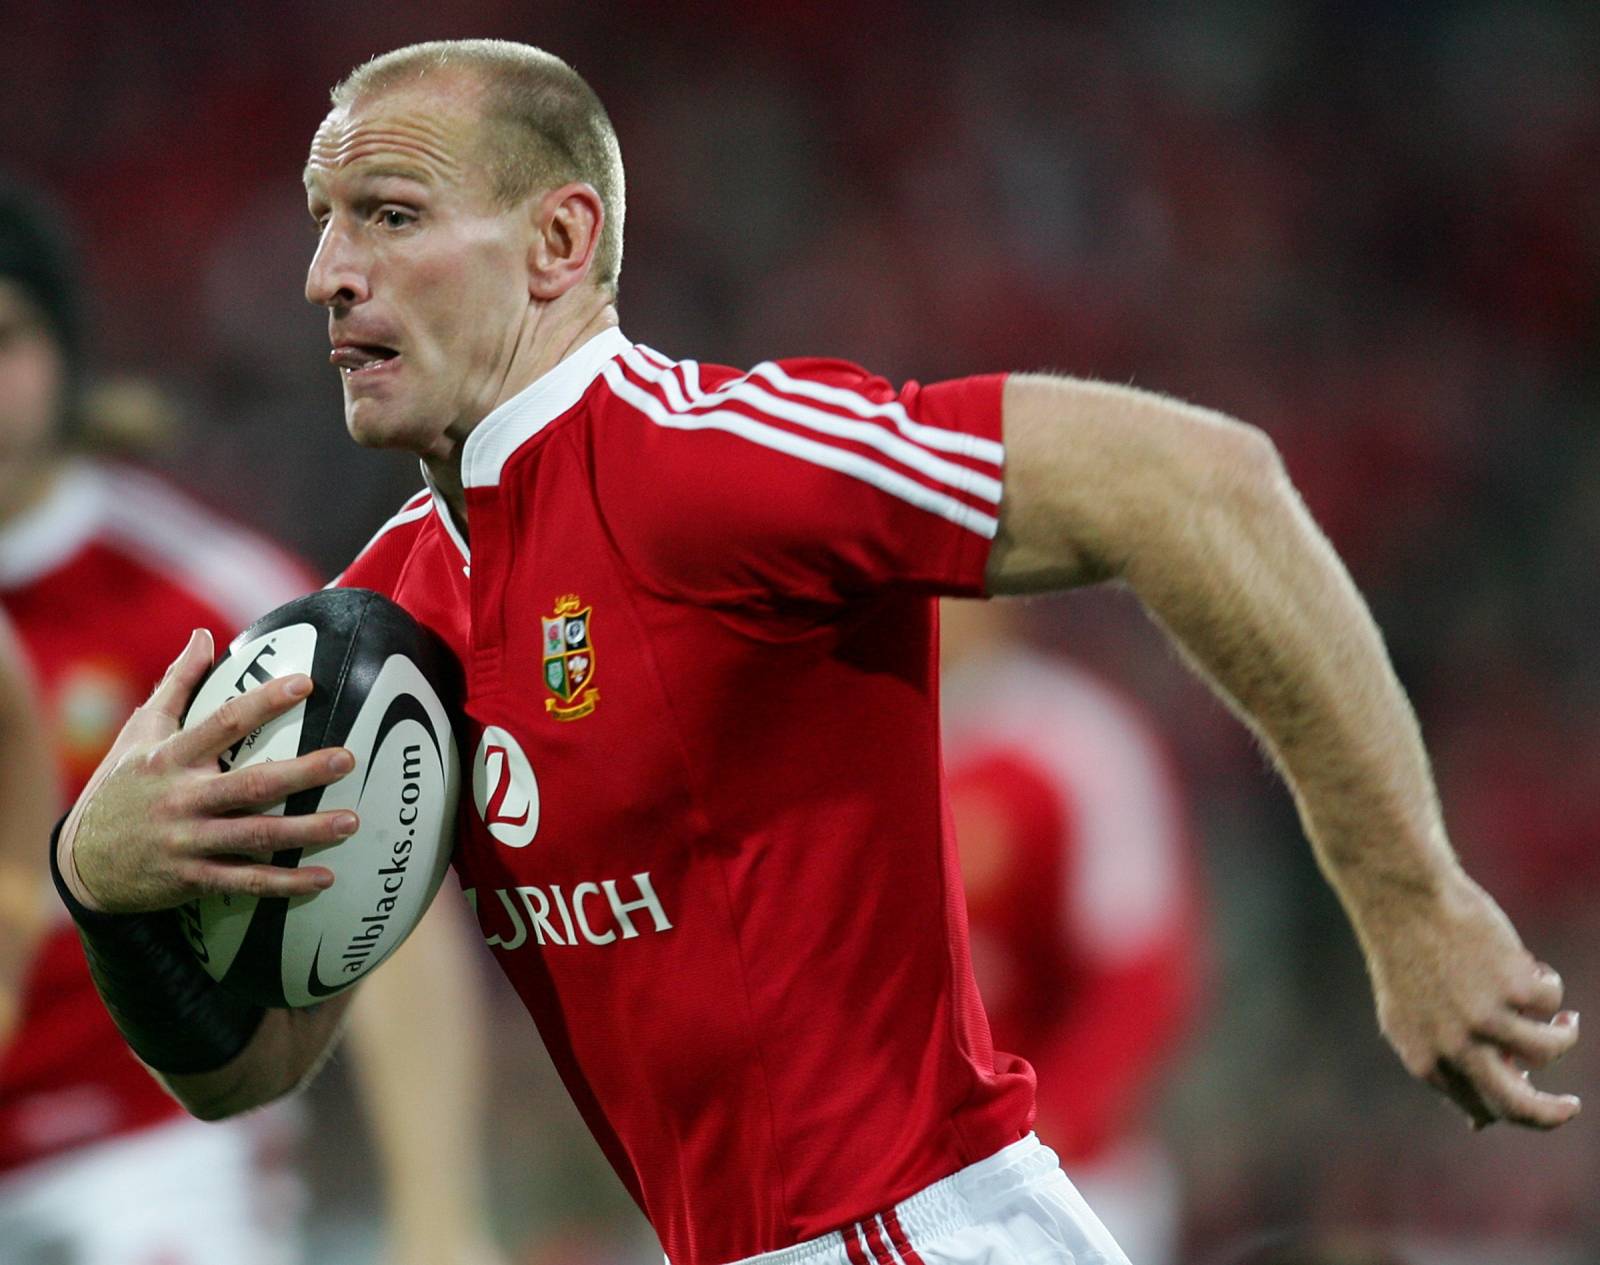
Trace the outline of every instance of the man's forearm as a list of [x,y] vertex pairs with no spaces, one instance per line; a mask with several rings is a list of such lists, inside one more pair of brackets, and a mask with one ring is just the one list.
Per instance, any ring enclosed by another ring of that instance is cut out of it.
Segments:
[[[1188,658],[1263,740],[1292,788],[1319,861],[1348,904],[1391,887],[1424,889],[1454,868],[1416,722],[1364,601],[1291,485],[1270,442],[1258,431],[1202,409],[1122,387],[1036,378],[1015,380],[1007,389],[1008,499],[990,579],[994,591],[1028,589],[1039,576],[1070,582],[1114,577],[1127,583]],[[1049,559],[1068,559],[1068,574],[1048,577]]]
[[1320,865],[1341,898],[1364,949],[1381,1028],[1407,1069],[1453,1098],[1479,1127],[1501,1118],[1538,1128],[1555,1128],[1579,1112],[1578,1098],[1538,1090],[1523,1073],[1559,1059],[1577,1040],[1577,1016],[1561,1009],[1562,981],[1527,950],[1502,912],[1463,872],[1449,847],[1416,721],[1364,602],[1290,484],[1274,449],[1262,433],[1214,413],[1127,388],[1044,377],[1012,377],[1004,398],[1006,461],[1001,517],[986,576],[992,593],[1025,592],[1113,577],[1128,583],[1193,664],[1262,739],[1291,787]]
[[1389,888],[1431,890],[1455,868],[1415,715],[1395,676],[1379,632],[1346,570],[1306,511],[1272,450],[1264,444],[1215,502],[1198,509],[1163,548],[1131,555],[1122,576],[1188,657],[1264,742],[1291,787],[1318,861],[1347,904]]
[[66,880],[59,852],[60,825],[50,836],[50,870],[60,897],[77,926],[92,978],[105,1006],[131,1049],[194,1116],[211,1121],[260,1106],[298,1087],[314,1073],[336,1033],[347,996],[336,997],[323,1006],[302,1011],[268,1010],[235,997],[210,978],[188,948],[171,910],[116,915],[87,908]]

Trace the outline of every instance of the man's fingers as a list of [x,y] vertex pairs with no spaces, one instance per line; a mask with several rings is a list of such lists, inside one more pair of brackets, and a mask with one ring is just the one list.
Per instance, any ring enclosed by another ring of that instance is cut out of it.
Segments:
[[349,773],[354,766],[353,754],[343,748],[329,748],[292,759],[258,763],[207,778],[196,793],[192,806],[198,815],[209,817],[246,810],[258,811],[284,801],[290,796],[301,791],[330,784]]
[[251,815],[213,820],[194,841],[193,851],[206,861],[223,859],[220,854],[237,854],[249,857],[269,856],[279,851],[326,845],[339,842],[353,835],[360,824],[356,814],[347,809],[290,816]]
[[313,684],[307,675],[296,673],[270,681],[225,701],[208,717],[193,728],[181,732],[171,740],[169,750],[174,760],[181,764],[194,765],[212,762],[234,745],[272,720],[302,703],[311,690]]
[[194,630],[180,654],[169,666],[145,706],[167,717],[175,724],[179,721],[186,705],[213,662],[214,646],[210,631],[201,628]]
[[1481,1128],[1497,1119],[1538,1129],[1553,1129],[1573,1118],[1582,1106],[1574,1095],[1553,1094],[1535,1089],[1525,1072],[1519,1071],[1497,1048],[1480,1044],[1455,1061],[1441,1060],[1437,1072],[1449,1095],[1466,1109],[1475,1126]]
[[1470,1118],[1475,1128],[1483,1128],[1495,1121],[1495,1114],[1485,1101],[1470,1078],[1452,1060],[1440,1058],[1428,1078],[1429,1083],[1456,1103]]
[[1543,962],[1531,966],[1523,987],[1514,999],[1519,1008],[1536,1018],[1548,1019],[1561,1009],[1564,989],[1560,974]]
[[223,858],[213,858],[197,864],[192,877],[193,884],[199,891],[210,894],[246,895],[260,898],[275,897],[289,898],[314,894],[331,886],[334,879],[332,872],[324,867],[288,868]]
[[1551,1020],[1536,1019],[1508,1010],[1491,1023],[1483,1025],[1475,1035],[1498,1046],[1507,1054],[1514,1056],[1524,1066],[1537,1069],[1550,1065],[1566,1055],[1576,1045],[1579,1035],[1578,1014],[1573,1011],[1561,1011]]
[[1577,1114],[1580,1104],[1576,1096],[1551,1094],[1535,1088],[1525,1073],[1519,1070],[1498,1051],[1490,1047],[1481,1047],[1467,1054],[1466,1060],[1481,1095],[1497,1116],[1509,1122],[1540,1129],[1553,1129]]

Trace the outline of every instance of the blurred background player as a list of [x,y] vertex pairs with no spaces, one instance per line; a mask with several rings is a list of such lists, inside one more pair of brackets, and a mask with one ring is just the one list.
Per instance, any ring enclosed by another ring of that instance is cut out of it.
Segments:
[[[49,742],[58,755],[61,801],[37,784],[44,811],[53,815],[76,794],[131,710],[144,700],[165,668],[168,646],[203,625],[221,647],[251,619],[320,583],[298,560],[125,463],[90,460],[83,451],[102,429],[123,442],[152,438],[164,428],[159,397],[134,388],[91,397],[83,380],[83,317],[73,261],[52,211],[28,191],[0,182],[0,597],[37,669]],[[0,1261],[97,1265],[251,1265],[297,1261],[303,1194],[293,1172],[297,1114],[274,1110],[220,1126],[192,1121],[125,1048],[93,988],[71,923],[55,915],[26,971],[16,1031],[0,1052]],[[460,899],[441,901],[392,962],[374,976],[351,1015],[352,1043],[387,1182],[390,1262],[399,1265],[480,1265],[497,1259],[486,1235],[481,1197],[479,997]],[[0,942],[15,954],[52,900],[41,876],[34,906],[19,898],[0,906]]]
[[0,1049],[6,1047],[18,1019],[22,978],[47,918],[38,893],[49,872],[41,860],[38,845],[41,830],[48,831],[59,800],[36,706],[30,672],[9,621],[0,612],[0,926],[8,932],[0,935]]
[[1156,1099],[1197,1010],[1206,954],[1188,803],[1164,744],[1130,699],[1089,671],[1028,645],[1025,607],[999,602],[945,601],[940,608],[945,759],[969,912],[973,962],[997,1047],[1022,1054],[1038,1073],[1036,1130],[1136,1265],[1172,1265],[1177,1259],[1181,1212],[1179,1173],[1151,1126]]

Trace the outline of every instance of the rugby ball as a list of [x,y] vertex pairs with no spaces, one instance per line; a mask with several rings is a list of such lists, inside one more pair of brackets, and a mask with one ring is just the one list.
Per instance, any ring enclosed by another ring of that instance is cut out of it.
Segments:
[[271,863],[286,867],[315,863],[334,872],[335,884],[310,896],[289,899],[210,895],[188,903],[178,911],[185,936],[209,975],[230,990],[263,1006],[298,1007],[318,1004],[358,981],[398,946],[422,917],[444,877],[452,848],[460,780],[459,758],[450,718],[459,696],[459,667],[445,646],[400,607],[375,591],[330,588],[296,599],[271,612],[239,634],[199,687],[183,718],[186,729],[213,713],[224,701],[272,678],[299,672],[310,675],[315,688],[305,701],[248,736],[220,758],[225,771],[341,745],[355,756],[354,770],[334,784],[298,793],[270,811],[291,814],[352,808],[361,820],[356,834],[334,845],[276,852]]

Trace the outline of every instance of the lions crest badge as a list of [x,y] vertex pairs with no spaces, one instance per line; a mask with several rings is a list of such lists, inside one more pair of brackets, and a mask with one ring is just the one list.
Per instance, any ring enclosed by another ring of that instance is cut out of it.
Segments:
[[545,700],[545,709],[559,721],[575,720],[593,713],[598,703],[598,690],[594,687],[595,655],[592,632],[592,607],[582,606],[576,594],[570,594],[557,598],[554,615],[542,618],[542,672],[544,683],[553,696]]

